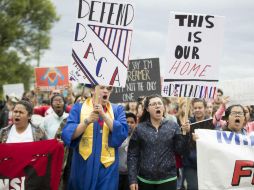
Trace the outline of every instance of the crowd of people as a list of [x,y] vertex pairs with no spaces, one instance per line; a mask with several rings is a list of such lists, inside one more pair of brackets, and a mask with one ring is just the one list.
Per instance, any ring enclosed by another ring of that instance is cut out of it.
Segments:
[[191,124],[211,119],[214,130],[224,130],[247,135],[254,132],[254,111],[253,106],[233,105],[229,106],[230,97],[224,96],[222,90],[218,89],[216,99],[212,100],[193,98],[189,106],[187,99],[174,97],[164,98],[158,95],[153,95],[138,98],[136,102],[114,104],[110,102],[111,86],[89,86],[85,87],[81,94],[76,94],[70,89],[67,97],[61,90],[54,89],[50,92],[49,99],[44,99],[39,106],[37,92],[31,91],[24,93],[21,99],[12,94],[6,96],[6,100],[0,104],[0,143],[7,143],[30,142],[56,138],[66,146],[64,168],[59,189],[82,190],[104,190],[108,189],[115,190],[172,190],[198,190],[197,165],[197,157],[195,140],[199,137],[192,133]]

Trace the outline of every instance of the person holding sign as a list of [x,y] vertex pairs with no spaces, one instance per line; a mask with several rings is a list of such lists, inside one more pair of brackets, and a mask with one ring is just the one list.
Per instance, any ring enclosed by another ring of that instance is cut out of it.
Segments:
[[112,104],[109,101],[109,97],[112,90],[112,86],[99,86],[99,85],[91,89],[92,98],[88,98],[82,103],[76,103],[71,110],[62,134],[62,138],[66,145],[73,148],[73,155],[70,175],[69,180],[68,189],[73,190],[104,190],[108,189],[113,190],[117,190],[119,175],[118,170],[119,156],[118,149],[122,143],[128,136],[128,127],[123,106]]
[[193,140],[192,142],[192,136],[193,126],[192,124],[200,122],[201,123],[208,119],[206,115],[206,110],[207,104],[205,100],[203,99],[198,98],[194,98],[192,101],[192,105],[193,113],[194,117],[189,118],[189,122],[190,122],[192,126],[191,127],[190,133],[188,133],[189,138],[188,149],[184,155],[183,156],[183,175],[185,176],[187,183],[187,190],[197,190],[198,188],[197,168],[197,158],[196,145]]
[[176,190],[177,186],[177,178],[175,158],[175,151],[181,154],[184,152],[187,145],[188,139],[186,135],[184,135],[188,129],[185,124],[182,128],[182,134],[178,124],[163,117],[165,110],[161,96],[155,95],[145,98],[143,114],[140,119],[140,122],[133,133],[129,143],[127,158],[127,162],[129,179],[130,189],[133,190],[153,190],[157,189],[162,190]]

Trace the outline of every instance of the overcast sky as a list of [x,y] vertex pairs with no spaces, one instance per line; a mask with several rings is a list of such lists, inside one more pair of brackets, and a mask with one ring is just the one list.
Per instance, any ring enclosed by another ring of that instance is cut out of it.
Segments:
[[[226,80],[253,77],[254,73],[254,1],[250,0],[169,0],[135,0],[135,22],[131,48],[130,59],[149,58],[159,57],[161,62],[165,62],[165,53],[166,51],[169,15],[170,11],[175,11],[225,16],[225,27],[223,52],[220,63],[220,67],[219,80]],[[51,32],[51,48],[45,52],[41,59],[40,66],[53,66],[68,65],[71,61],[71,50],[74,33],[74,29],[77,7],[77,0],[53,0],[61,19],[54,27]]]

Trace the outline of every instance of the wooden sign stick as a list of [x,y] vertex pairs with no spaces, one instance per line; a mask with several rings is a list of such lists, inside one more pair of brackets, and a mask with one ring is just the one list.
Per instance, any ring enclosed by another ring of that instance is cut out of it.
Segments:
[[[187,97],[185,99],[186,104],[185,109],[184,122],[185,124],[188,120],[188,116],[190,107],[190,99],[191,98]],[[183,131],[183,135],[186,135],[186,131]]]
[[99,91],[100,87],[101,86],[97,85],[96,84],[94,98],[94,102],[95,104],[99,104],[99,99],[100,99],[99,95]]

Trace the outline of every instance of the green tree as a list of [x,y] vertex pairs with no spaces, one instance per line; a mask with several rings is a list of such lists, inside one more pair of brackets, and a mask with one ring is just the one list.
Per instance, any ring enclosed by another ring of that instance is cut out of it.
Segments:
[[[59,19],[54,6],[51,0],[0,0],[0,84],[17,83],[23,82],[27,90],[29,87],[29,82],[33,74],[33,69],[30,65],[31,60],[37,60],[39,63],[39,59],[44,50],[49,48],[50,40],[50,30],[55,22]],[[2,85],[0,91],[0,96],[2,93]]]

